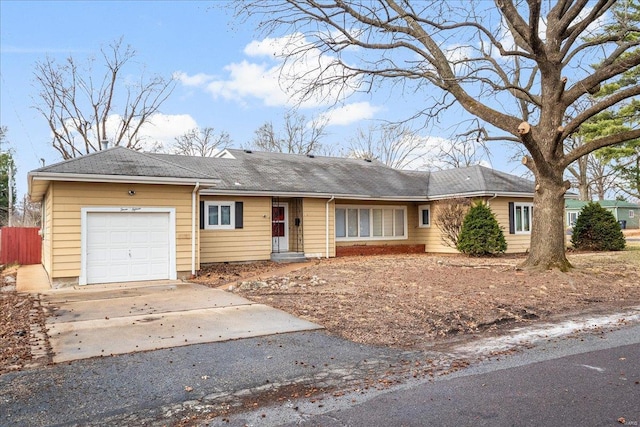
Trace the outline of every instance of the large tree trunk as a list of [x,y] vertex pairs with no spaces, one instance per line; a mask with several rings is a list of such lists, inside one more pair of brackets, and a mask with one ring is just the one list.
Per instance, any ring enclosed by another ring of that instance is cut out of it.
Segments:
[[565,254],[564,205],[564,195],[568,187],[568,182],[563,182],[561,172],[549,177],[537,175],[536,190],[534,197],[534,204],[530,251],[527,259],[520,265],[525,268],[546,269],[558,269],[562,271],[567,271],[572,267]]

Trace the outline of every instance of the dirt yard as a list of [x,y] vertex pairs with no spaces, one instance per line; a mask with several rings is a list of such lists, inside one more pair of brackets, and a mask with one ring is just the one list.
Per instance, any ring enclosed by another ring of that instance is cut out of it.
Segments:
[[[222,264],[206,267],[196,282],[231,290],[255,301],[265,303],[322,325],[330,332],[356,342],[410,349],[421,349],[474,336],[499,333],[503,328],[585,312],[606,313],[640,305],[640,231],[628,250],[621,252],[593,253],[571,253],[568,258],[577,268],[570,273],[548,272],[530,273],[516,269],[520,257],[470,258],[464,256],[410,255],[393,255],[339,258],[288,265],[265,262],[242,264]],[[15,293],[16,266],[2,270],[0,277],[0,373],[21,369],[32,363],[30,324],[44,325],[45,316],[33,295]]]
[[640,245],[622,252],[590,253],[571,253],[568,257],[576,268],[571,273],[551,272],[525,272],[516,267],[522,257],[470,258],[464,256],[398,255],[338,258],[311,262],[300,268],[264,262],[249,264],[224,264],[209,266],[197,282],[231,290],[254,301],[268,304],[308,320],[321,324],[329,331],[347,339],[361,343],[410,349],[426,349],[434,345],[476,335],[496,334],[505,328],[580,313],[606,313],[640,305]]

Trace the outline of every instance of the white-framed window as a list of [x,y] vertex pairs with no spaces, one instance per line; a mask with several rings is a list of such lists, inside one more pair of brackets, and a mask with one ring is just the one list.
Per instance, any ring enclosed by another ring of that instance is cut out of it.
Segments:
[[405,206],[387,206],[337,205],[335,211],[335,233],[337,241],[354,240],[394,240],[407,239],[407,210]]
[[630,218],[634,218],[635,213],[634,210],[629,210],[629,212],[628,217]]
[[235,202],[219,201],[204,201],[204,229],[235,229]]
[[514,203],[514,218],[515,234],[527,234],[531,233],[531,227],[533,216],[533,203]]
[[575,226],[575,224],[579,215],[579,212],[568,212],[567,215],[567,225],[571,227]]
[[430,209],[430,205],[421,205],[418,207],[419,221],[419,227],[423,228],[428,227],[430,227],[431,219]]

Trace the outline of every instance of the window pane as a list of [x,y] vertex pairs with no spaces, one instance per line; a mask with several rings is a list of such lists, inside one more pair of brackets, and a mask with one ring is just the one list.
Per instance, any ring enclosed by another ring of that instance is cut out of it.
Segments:
[[404,236],[404,210],[402,209],[397,209],[395,210],[394,225],[394,235],[397,236]]
[[357,237],[358,235],[358,210],[356,209],[348,209],[347,215],[348,215],[347,221],[348,227],[348,236],[351,237]]
[[430,223],[429,213],[430,213],[429,209],[423,209],[421,212],[421,225],[429,225]]
[[383,212],[383,235],[386,236],[393,236],[393,209],[384,209]]
[[373,236],[382,236],[382,210],[380,209],[372,209],[373,217]]
[[209,205],[208,208],[208,225],[219,225],[218,218],[218,206],[216,205]]
[[368,237],[370,236],[370,232],[369,209],[361,209],[359,210],[360,214],[360,237]]
[[221,213],[220,216],[220,225],[230,225],[231,223],[231,207],[227,205],[228,206],[220,206]]
[[346,237],[346,228],[345,219],[346,221],[345,214],[345,209],[336,209],[335,212],[335,223],[336,237]]
[[523,206],[523,231],[530,231],[530,210],[528,206]]
[[280,222],[273,222],[272,225],[272,237],[283,237],[285,236],[285,232],[284,223]]
[[522,231],[522,211],[520,206],[516,206],[515,209],[515,227],[516,231]]

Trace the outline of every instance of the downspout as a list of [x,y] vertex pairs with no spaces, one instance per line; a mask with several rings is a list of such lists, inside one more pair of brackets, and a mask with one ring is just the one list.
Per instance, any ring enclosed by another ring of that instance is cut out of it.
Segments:
[[326,256],[327,260],[330,256],[329,249],[329,205],[335,198],[335,196],[331,196],[331,197],[326,203],[326,223],[325,221],[326,227]]
[[196,233],[197,229],[196,225],[197,219],[197,199],[196,197],[200,184],[199,182],[196,182],[195,186],[192,192],[192,220],[191,253],[191,276],[195,278],[196,268]]
[[498,193],[494,193],[494,195],[490,198],[488,199],[486,204],[488,205],[486,206],[490,206],[490,201],[495,199],[496,197],[497,199]]

